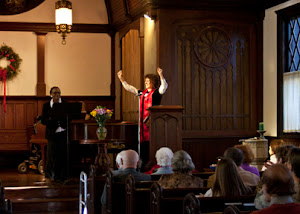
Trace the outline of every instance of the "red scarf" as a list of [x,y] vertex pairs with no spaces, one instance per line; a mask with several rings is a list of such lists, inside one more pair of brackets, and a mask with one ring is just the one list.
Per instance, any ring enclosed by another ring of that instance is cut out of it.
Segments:
[[140,120],[141,118],[140,125],[141,126],[140,129],[141,131],[140,142],[147,141],[149,141],[149,126],[148,128],[144,122],[143,124],[144,119],[148,117],[149,116],[149,112],[147,109],[152,106],[152,96],[155,90],[156,89],[152,89],[145,97],[145,95],[148,91],[148,89],[144,90],[140,100]]

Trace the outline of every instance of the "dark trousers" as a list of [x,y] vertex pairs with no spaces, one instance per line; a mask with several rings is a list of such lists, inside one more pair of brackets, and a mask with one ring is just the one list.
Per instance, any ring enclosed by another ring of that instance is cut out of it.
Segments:
[[45,171],[45,177],[48,178],[52,179],[56,181],[63,181],[67,179],[67,162],[68,164],[67,155],[67,133],[68,132],[64,131],[62,132],[56,133],[52,136],[48,137],[47,152],[47,157]]

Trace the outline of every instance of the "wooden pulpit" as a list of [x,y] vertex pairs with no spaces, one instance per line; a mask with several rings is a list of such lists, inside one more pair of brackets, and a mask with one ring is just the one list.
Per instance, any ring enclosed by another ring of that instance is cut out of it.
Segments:
[[156,163],[155,155],[156,151],[162,147],[169,147],[174,152],[182,149],[182,113],[184,108],[182,106],[172,105],[166,106],[168,105],[160,105],[158,106],[153,106],[148,109],[150,113],[150,121],[149,119],[150,127],[150,139],[149,143],[150,153],[149,159],[152,165]]

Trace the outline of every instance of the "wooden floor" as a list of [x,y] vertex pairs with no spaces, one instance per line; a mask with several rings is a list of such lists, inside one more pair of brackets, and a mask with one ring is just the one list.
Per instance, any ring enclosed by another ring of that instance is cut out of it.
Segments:
[[42,175],[35,171],[30,171],[26,174],[19,174],[17,169],[0,169],[0,178],[4,187],[5,195],[6,198],[11,200],[12,204],[12,209],[13,213],[25,214],[50,213],[55,213],[59,214],[68,213],[78,213],[79,195],[79,174],[77,178],[70,178],[67,183],[57,183],[51,182]]
[[28,173],[24,174],[22,174],[18,173],[17,169],[14,169],[6,168],[4,169],[0,169],[0,178],[2,181],[4,187],[16,187],[31,186],[35,186],[42,185],[46,184],[46,181],[43,175],[40,174],[36,171],[29,171]]

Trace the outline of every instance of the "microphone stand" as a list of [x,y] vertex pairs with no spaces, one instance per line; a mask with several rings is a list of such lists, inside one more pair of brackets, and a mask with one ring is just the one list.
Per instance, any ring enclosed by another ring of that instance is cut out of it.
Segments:
[[141,125],[141,118],[142,120],[141,116],[140,101],[142,100],[140,100],[143,93],[142,92],[138,92],[138,95],[137,96],[139,97],[138,110],[139,108],[138,115],[139,115],[138,120],[138,153],[140,158],[140,145],[141,141],[140,143],[141,131],[141,127],[140,129]]

